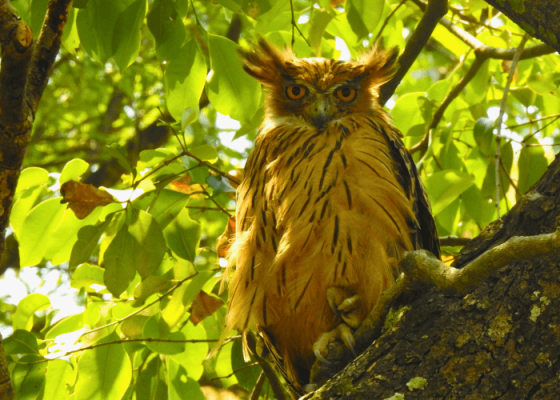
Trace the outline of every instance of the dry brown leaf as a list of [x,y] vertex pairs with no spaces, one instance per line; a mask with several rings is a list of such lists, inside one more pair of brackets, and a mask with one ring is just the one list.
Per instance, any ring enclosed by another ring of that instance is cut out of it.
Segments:
[[183,193],[188,194],[192,191],[191,188],[190,183],[192,179],[191,175],[186,175],[174,181],[169,184],[169,187],[171,190]]
[[116,200],[107,192],[99,189],[90,184],[85,184],[74,181],[68,181],[62,185],[60,191],[63,197],[62,203],[68,203],[78,219],[85,219],[97,206],[104,206],[116,202]]
[[217,239],[217,252],[220,257],[224,257],[229,249],[232,243],[235,238],[236,224],[235,215],[229,218],[228,222],[224,231]]
[[225,303],[220,299],[209,295],[203,291],[201,291],[193,302],[191,313],[190,320],[195,325],[200,322],[204,319],[212,314],[221,307]]

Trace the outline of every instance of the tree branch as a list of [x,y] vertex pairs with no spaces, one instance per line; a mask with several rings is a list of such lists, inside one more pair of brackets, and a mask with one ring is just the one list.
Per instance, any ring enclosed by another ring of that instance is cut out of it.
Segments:
[[426,130],[423,138],[410,149],[411,154],[420,151],[423,157],[428,148],[433,130],[437,127],[443,116],[447,108],[451,103],[461,92],[465,87],[475,76],[478,71],[487,59],[487,56],[477,56],[467,72],[456,85],[447,95],[434,114],[432,120]]
[[391,80],[386,83],[380,88],[379,99],[380,104],[383,105],[388,101],[430,38],[438,22],[447,12],[447,0],[430,0],[420,21],[408,40],[404,50],[398,60],[399,68]]

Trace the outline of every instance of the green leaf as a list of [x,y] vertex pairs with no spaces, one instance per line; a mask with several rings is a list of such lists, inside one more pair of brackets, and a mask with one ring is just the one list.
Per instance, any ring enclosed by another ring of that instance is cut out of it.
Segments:
[[83,288],[87,292],[91,292],[96,293],[98,290],[91,288],[91,285],[96,285],[105,286],[104,281],[104,274],[105,270],[103,268],[85,263],[81,265],[73,272],[70,284],[72,288],[79,289]]
[[6,355],[19,354],[34,354],[39,355],[38,345],[36,337],[31,333],[26,330],[19,329],[14,332],[11,336],[3,340],[2,343],[4,348],[4,352]]
[[[96,400],[121,399],[129,385],[132,375],[132,367],[127,354],[124,350],[122,344],[111,344],[84,351],[78,362],[78,377],[75,388],[75,392],[76,400]],[[95,344],[118,341],[119,337],[115,332],[97,341]]]
[[99,62],[104,64],[114,54],[113,43],[113,37],[116,24],[119,16],[125,10],[125,5],[123,0],[97,0],[88,2],[86,8],[78,10],[77,23],[79,37],[84,50],[93,58]]
[[367,36],[369,33],[374,31],[382,16],[385,2],[384,0],[348,0],[346,4],[347,14],[348,20],[354,31],[358,36],[363,37]]
[[67,208],[64,212],[63,218],[58,226],[47,240],[48,244],[44,258],[50,260],[52,264],[57,265],[69,261],[74,246],[78,240],[78,232],[82,227],[87,226],[96,222],[101,214],[103,208],[97,207],[92,213],[82,220],[78,219],[75,214],[71,209]]
[[558,74],[551,72],[537,75],[533,75],[528,78],[527,83],[528,87],[532,90],[538,94],[549,94],[554,96],[558,95],[558,86],[556,83]]
[[239,12],[243,3],[243,0],[216,0],[217,3],[225,7],[234,12]]
[[31,167],[23,170],[21,173],[17,183],[16,194],[33,187],[40,186],[48,182],[48,172],[44,169],[35,167]]
[[164,374],[163,362],[160,357],[157,356],[148,362],[146,368],[141,369],[136,380],[136,400],[152,400],[167,399],[168,393],[168,389],[167,384],[164,378]]
[[140,50],[141,30],[146,12],[146,0],[135,0],[119,15],[117,19],[113,36],[113,48],[115,61],[119,69],[123,70],[129,66],[138,56]]
[[221,347],[216,360],[216,366],[215,368],[217,376],[223,377],[221,381],[224,387],[228,387],[234,384],[238,383],[236,376],[233,374],[232,361],[232,356],[231,358],[233,343],[231,342]]
[[[203,55],[197,43],[196,39],[192,39],[179,50],[170,61],[165,73],[165,77],[167,94],[166,98],[168,110],[175,120],[182,121],[183,111],[189,108],[193,110],[198,109],[198,105],[205,83],[207,72],[206,63]],[[186,125],[182,123],[183,129]]]
[[[161,314],[155,314],[147,321],[144,327],[143,336],[157,339],[170,340],[185,340],[185,335],[181,332],[169,332],[169,328],[165,322],[161,318]],[[160,354],[170,355],[180,353],[185,350],[185,343],[177,342],[154,341],[145,343],[151,350]]]
[[119,165],[131,173],[135,176],[136,175],[136,171],[130,164],[127,158],[126,150],[121,146],[117,143],[113,143],[112,145],[106,147],[110,155],[114,157],[118,161]]
[[464,90],[464,94],[463,98],[467,103],[472,104],[476,104],[482,102],[486,99],[486,96],[490,82],[489,67],[490,62],[487,59],[482,65],[479,70],[474,77],[469,83]]
[[61,185],[68,181],[72,180],[79,181],[79,177],[83,175],[84,173],[88,171],[89,167],[89,163],[81,159],[73,159],[66,164],[60,176],[59,181],[60,185]]
[[211,163],[215,162],[218,158],[218,153],[215,147],[210,146],[210,145],[205,144],[196,147],[191,150],[191,153],[203,161],[207,161]]
[[37,39],[41,31],[42,26],[45,18],[49,0],[32,0],[31,7],[31,16],[30,27],[33,33],[34,38]]
[[161,229],[156,220],[149,214],[143,211],[130,208],[127,210],[128,222],[128,231],[132,238],[134,259],[134,263],[139,274],[144,279],[153,273],[158,267],[162,260],[166,250],[166,243]]
[[149,13],[147,19],[147,24],[156,41],[156,53],[158,58],[162,61],[173,59],[181,47],[186,37],[185,27],[172,0],[155,0]]
[[202,289],[206,283],[215,273],[211,271],[204,271],[199,273],[192,279],[184,293],[183,297],[182,302],[184,306],[190,306]]
[[80,41],[77,28],[77,24],[76,20],[78,11],[75,6],[76,2],[74,2],[72,8],[69,13],[67,22],[62,38],[62,44],[67,51],[71,54],[75,56],[78,49],[80,45]]
[[215,190],[214,197],[216,194],[216,192],[235,193],[236,193],[236,189],[231,186],[228,179],[222,176],[220,176],[219,180],[218,178],[213,176],[209,176],[206,180],[206,182]]
[[12,372],[12,375],[14,390],[18,400],[34,400],[38,398],[45,382],[45,367],[43,363],[31,363],[43,360],[43,358],[35,355],[26,355],[17,361],[21,363],[16,364]]
[[33,326],[33,322],[32,318],[34,313],[47,308],[51,306],[49,298],[39,293],[35,293],[27,296],[18,303],[16,311],[13,316],[12,325],[14,330],[21,329],[30,331]]
[[184,129],[189,125],[196,121],[198,117],[198,107],[195,109],[188,107],[184,109],[184,110],[181,117],[181,128]]
[[190,195],[185,194],[167,189],[163,189],[159,194],[155,192],[151,192],[144,195],[134,201],[134,205],[138,208],[149,212],[156,220],[159,226],[163,229],[176,218],[179,213],[185,206],[189,200]]
[[251,391],[255,385],[260,374],[262,370],[257,364],[251,367],[246,367],[248,363],[244,360],[243,349],[243,342],[238,340],[234,342],[231,355],[232,357],[231,363],[240,386],[247,390]]
[[46,379],[43,399],[50,399],[63,400],[68,398],[69,394],[68,386],[71,386],[74,378],[74,372],[71,365],[66,360],[53,360],[48,362],[46,373]]
[[228,115],[237,120],[247,122],[251,120],[258,108],[261,94],[261,89],[259,83],[243,71],[242,64],[237,55],[237,45],[230,40],[224,37],[208,34],[208,41],[211,65],[213,70],[213,74],[207,85],[207,93],[210,101],[216,110],[223,114]]
[[60,222],[66,209],[66,205],[60,203],[62,198],[58,197],[46,201],[33,208],[30,212],[25,220],[21,229],[21,235],[18,236],[20,253],[20,262],[22,267],[36,265],[40,263],[47,249],[48,241],[44,238],[49,238]]
[[42,185],[29,188],[22,192],[19,196],[13,207],[10,217],[10,223],[17,238],[21,237],[21,230],[29,212],[37,203],[40,197],[44,195],[46,191],[46,184],[42,184]]
[[326,28],[332,19],[334,15],[326,11],[322,11],[314,10],[313,16],[310,21],[310,26],[309,31],[308,40],[310,44],[313,49],[316,56],[321,56],[322,45],[323,41],[322,39]]
[[429,99],[433,100],[438,103],[441,103],[444,99],[449,91],[450,85],[449,80],[445,79],[434,83],[427,91],[428,97]]
[[[181,365],[186,369],[188,376],[198,382],[204,371],[204,367],[203,363],[208,354],[208,344],[203,342],[196,343],[186,343],[185,352],[172,355],[169,357]],[[189,320],[186,325],[180,331],[184,333],[186,340],[206,340],[207,338],[206,332],[202,324],[195,325]]]
[[72,315],[64,318],[55,323],[49,330],[45,335],[45,339],[53,339],[60,335],[76,331],[84,327],[84,313],[80,313],[78,314]]
[[[520,153],[518,163],[519,178],[518,183],[518,188],[522,194],[528,191],[531,186],[537,182],[547,169],[548,163],[544,154],[544,149],[539,146],[533,146],[529,147],[523,147]],[[525,141],[526,144],[538,144],[539,142],[533,137]]]
[[158,276],[150,276],[137,285],[134,291],[134,296],[138,301],[144,302],[147,298],[156,293],[168,290],[170,288],[173,286],[173,282]]
[[481,153],[488,157],[493,156],[496,152],[496,147],[494,139],[493,131],[494,125],[494,121],[488,118],[483,117],[478,119],[475,123],[473,130],[473,134],[476,142]]
[[73,246],[70,258],[69,267],[72,268],[80,264],[88,261],[93,251],[99,242],[102,235],[108,227],[112,219],[113,215],[112,214],[107,217],[103,223],[93,226],[90,225],[80,228],[77,234],[78,239]]
[[136,275],[135,260],[136,255],[135,250],[134,237],[128,232],[128,227],[125,223],[119,230],[117,234],[113,239],[104,254],[103,261],[103,267],[105,268],[104,279],[104,283],[108,290],[112,293],[114,297],[118,297],[125,291]]
[[201,232],[201,225],[190,218],[188,210],[182,209],[177,218],[168,225],[164,231],[165,240],[170,249],[178,256],[189,261],[193,262],[198,250]]
[[417,98],[424,97],[425,93],[421,92],[409,93],[398,98],[391,112],[395,126],[406,136],[411,128],[416,125],[425,123],[424,122]]
[[187,398],[190,400],[204,400],[205,398],[201,390],[198,382],[188,376],[185,367],[170,358],[166,358],[167,369],[167,373],[169,385],[169,400],[181,400]]
[[426,179],[424,181],[427,191],[432,202],[432,211],[434,215],[436,215],[455,200],[460,195],[474,183],[474,177],[464,172],[451,170],[438,171]]

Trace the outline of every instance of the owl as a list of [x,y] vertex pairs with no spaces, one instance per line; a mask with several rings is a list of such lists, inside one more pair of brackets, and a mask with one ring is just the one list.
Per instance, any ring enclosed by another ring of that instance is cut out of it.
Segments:
[[405,251],[424,248],[440,257],[439,244],[429,202],[412,159],[401,141],[402,134],[392,125],[390,118],[378,102],[378,87],[390,79],[397,53],[376,45],[354,62],[319,58],[298,59],[290,50],[280,51],[262,38],[252,50],[240,50],[246,72],[264,85],[266,93],[265,116],[245,168],[242,181],[237,191],[236,230],[234,242],[229,250],[230,280],[227,321],[227,329],[254,330],[264,339],[277,366],[296,393],[300,393],[309,381],[310,369],[317,358],[324,359],[329,341],[341,339],[351,350],[354,344],[353,332],[377,304],[383,291],[393,284],[399,272],[399,261]]

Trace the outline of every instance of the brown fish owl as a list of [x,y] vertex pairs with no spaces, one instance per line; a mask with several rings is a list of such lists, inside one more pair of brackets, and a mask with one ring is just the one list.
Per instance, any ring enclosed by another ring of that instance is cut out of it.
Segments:
[[237,190],[236,239],[229,253],[229,262],[234,270],[229,291],[228,328],[240,331],[255,329],[264,337],[280,369],[298,392],[309,380],[309,371],[315,359],[324,355],[328,342],[340,337],[350,348],[353,343],[352,333],[377,303],[382,292],[393,284],[398,274],[398,262],[404,251],[425,248],[439,257],[439,244],[428,200],[411,157],[401,141],[402,134],[392,125],[389,117],[378,102],[378,88],[391,77],[396,51],[386,51],[376,45],[357,61],[342,61],[320,58],[298,59],[288,50],[281,52],[263,40],[253,50],[241,52],[246,72],[263,84],[266,91],[266,114],[245,169],[243,180]]

